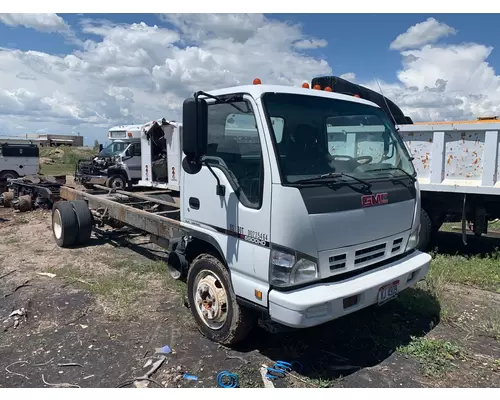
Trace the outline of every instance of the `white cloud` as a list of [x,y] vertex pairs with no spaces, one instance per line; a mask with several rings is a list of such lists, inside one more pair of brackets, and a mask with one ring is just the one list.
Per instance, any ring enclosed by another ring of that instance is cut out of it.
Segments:
[[449,26],[436,20],[435,18],[430,17],[425,21],[412,26],[405,32],[397,36],[397,38],[390,44],[390,48],[396,50],[400,50],[420,47],[426,44],[434,43],[441,38],[456,34],[456,30]]
[[350,72],[342,74],[339,77],[346,80],[353,82],[356,80],[356,74],[353,72]]
[[[107,128],[117,124],[143,122],[161,117],[180,119],[183,99],[197,90],[207,90],[227,86],[251,83],[256,76],[264,82],[298,86],[314,77],[333,74],[327,60],[309,55],[296,43],[322,43],[320,39],[311,39],[301,26],[270,19],[260,14],[187,15],[162,15],[158,26],[151,26],[139,21],[134,24],[118,24],[107,21],[82,20],[81,29],[90,38],[71,54],[55,55],[42,52],[0,48],[0,134],[28,132],[44,129],[58,133],[80,132],[92,142],[96,137],[103,140]],[[500,114],[500,78],[487,60],[494,48],[475,43],[452,45],[427,43],[411,49],[401,50],[401,67],[392,82],[379,81],[384,93],[416,121],[423,120],[458,119]],[[377,82],[361,80],[353,71],[343,73],[334,71],[343,78],[379,90]]]
[[7,14],[0,14],[0,22],[12,27],[19,26],[23,26],[27,28],[31,28],[41,32],[50,33],[54,32],[61,33],[67,33],[71,30],[62,18],[56,14],[52,13],[13,13]]
[[309,49],[314,49],[324,47],[326,47],[328,43],[326,40],[322,39],[313,39],[307,40],[309,39],[303,39],[305,40],[300,40],[294,43],[294,47],[298,49],[308,50]]
[[256,76],[264,82],[300,86],[304,80],[310,80],[312,76],[330,74],[331,70],[326,61],[297,52],[294,44],[306,38],[300,26],[269,19],[259,14],[185,15],[161,16],[171,27],[151,26],[139,21],[134,24],[117,24],[106,21],[81,20],[82,32],[91,36],[72,54],[54,55],[41,52],[0,49],[0,74],[3,83],[0,92],[0,122],[9,120],[1,126],[22,125],[33,131],[49,125],[52,132],[79,130],[86,136],[102,135],[106,128],[115,124],[143,122],[163,116],[174,119],[179,119],[183,99],[195,90],[205,90],[232,85],[251,83]]

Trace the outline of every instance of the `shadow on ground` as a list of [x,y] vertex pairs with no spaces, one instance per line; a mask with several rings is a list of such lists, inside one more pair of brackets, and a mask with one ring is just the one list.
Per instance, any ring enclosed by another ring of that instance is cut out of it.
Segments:
[[500,250],[500,238],[496,237],[487,237],[489,236],[476,237],[472,235],[467,235],[467,245],[463,245],[461,232],[455,232],[441,231],[436,235],[433,247],[433,251],[440,254],[447,255],[481,256],[486,256]]
[[254,333],[238,351],[246,352],[256,349],[263,355],[274,361],[298,361],[304,366],[300,374],[309,378],[322,381],[329,381],[352,374],[361,369],[377,365],[392,355],[398,347],[408,344],[415,337],[424,336],[439,323],[440,306],[437,299],[422,289],[408,289],[399,299],[380,307],[370,307],[321,326],[303,330],[297,330],[284,334],[272,334],[262,331]]

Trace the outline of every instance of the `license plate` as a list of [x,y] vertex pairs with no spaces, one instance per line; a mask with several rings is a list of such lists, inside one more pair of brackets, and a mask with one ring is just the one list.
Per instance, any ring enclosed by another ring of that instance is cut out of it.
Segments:
[[380,288],[378,294],[378,305],[384,304],[385,303],[393,299],[397,296],[398,292],[398,288],[399,280],[398,280],[391,283]]

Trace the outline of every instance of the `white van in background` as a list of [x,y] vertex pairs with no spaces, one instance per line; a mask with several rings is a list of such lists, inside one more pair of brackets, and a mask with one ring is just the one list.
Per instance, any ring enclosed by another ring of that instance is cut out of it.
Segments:
[[20,144],[0,143],[0,180],[13,179],[24,176],[31,175],[36,175],[40,173],[39,158],[39,149],[37,145],[33,144]]

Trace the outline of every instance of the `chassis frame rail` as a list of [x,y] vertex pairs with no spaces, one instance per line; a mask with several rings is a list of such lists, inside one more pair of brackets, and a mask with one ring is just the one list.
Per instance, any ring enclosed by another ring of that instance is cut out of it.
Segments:
[[[103,188],[109,193],[99,194],[91,193],[72,188],[64,185],[60,190],[60,198],[67,200],[86,200],[91,210],[103,209],[106,216],[143,231],[164,238],[171,238],[180,237],[188,234],[188,230],[181,225],[181,222],[175,219],[165,217],[159,214],[164,212],[156,213],[133,207],[139,203],[122,203],[115,199],[108,197],[113,194],[109,188]],[[180,210],[174,208],[178,205],[172,203],[154,199],[147,196],[141,196],[143,200],[153,203],[161,204],[169,206],[173,208],[172,212],[179,212]],[[117,194],[131,198],[140,198],[134,193],[125,192],[120,191]]]

